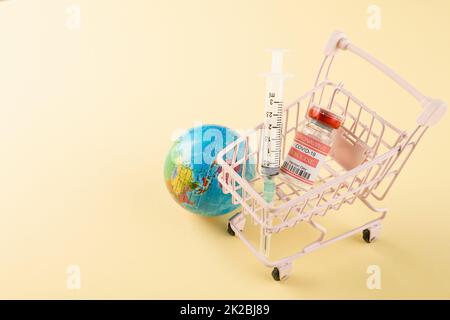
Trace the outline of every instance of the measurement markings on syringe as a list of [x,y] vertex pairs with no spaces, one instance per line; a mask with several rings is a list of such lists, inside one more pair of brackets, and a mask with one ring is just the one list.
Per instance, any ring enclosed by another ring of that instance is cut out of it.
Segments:
[[264,135],[264,148],[266,157],[263,162],[263,166],[270,167],[278,167],[280,160],[281,139],[282,117],[282,110],[283,102],[278,99],[273,99],[277,95],[273,92],[269,92],[268,101],[266,108],[266,117]]

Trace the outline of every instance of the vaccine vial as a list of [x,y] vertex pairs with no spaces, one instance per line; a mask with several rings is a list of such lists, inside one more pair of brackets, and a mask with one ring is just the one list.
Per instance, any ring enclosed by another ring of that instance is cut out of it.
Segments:
[[327,157],[329,153],[335,137],[335,130],[339,128],[343,122],[343,118],[326,109],[316,105],[312,105],[308,108],[306,119],[301,122],[295,136],[294,140],[281,168],[282,179],[294,184],[303,186],[309,186],[313,185],[317,178],[320,169]]

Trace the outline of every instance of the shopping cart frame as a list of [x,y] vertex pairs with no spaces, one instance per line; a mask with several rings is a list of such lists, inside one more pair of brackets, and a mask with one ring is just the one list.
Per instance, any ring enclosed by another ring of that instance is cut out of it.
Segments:
[[[260,165],[261,136],[264,124],[259,125],[241,136],[218,154],[216,160],[221,169],[218,179],[225,193],[231,194],[233,202],[241,205],[242,211],[230,218],[228,224],[228,232],[239,237],[250,250],[265,266],[273,268],[272,275],[275,280],[285,280],[291,272],[293,261],[306,254],[362,231],[364,241],[371,242],[379,237],[382,221],[387,213],[387,209],[374,206],[370,200],[383,201],[409,158],[428,128],[436,124],[445,114],[447,107],[443,101],[425,96],[391,69],[365,51],[354,45],[343,32],[336,31],[331,36],[324,50],[325,55],[318,72],[313,88],[284,108],[284,117],[282,155],[284,155],[289,141],[288,135],[294,135],[301,119],[300,110],[306,111],[307,107],[313,103],[327,103],[327,107],[345,115],[344,132],[349,143],[355,145],[361,143],[367,147],[367,158],[362,164],[348,171],[337,169],[332,158],[328,159],[319,177],[320,183],[308,190],[282,182],[277,184],[275,201],[270,203],[265,202],[262,191],[255,188],[264,178],[259,174],[249,182],[245,177],[246,167],[253,165],[258,172]],[[424,109],[416,120],[416,126],[410,131],[401,130],[368,107],[340,83],[335,83],[328,79],[335,55],[339,50],[351,52],[368,62],[394,81],[414,97]],[[246,236],[244,230],[247,217],[261,227],[260,248],[267,247],[267,242],[271,235],[301,223],[307,223],[320,233],[318,238],[291,255],[274,261],[268,259],[268,252],[256,248]],[[315,221],[313,217],[326,215],[329,210],[339,210],[343,204],[353,204],[357,199],[379,216],[360,226],[326,240],[327,229]],[[231,161],[226,156],[233,153]],[[256,146],[252,152],[251,143]]]

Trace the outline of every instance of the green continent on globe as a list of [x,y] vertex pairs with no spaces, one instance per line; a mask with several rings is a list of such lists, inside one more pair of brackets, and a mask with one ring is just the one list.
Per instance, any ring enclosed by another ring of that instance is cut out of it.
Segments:
[[[194,192],[197,194],[202,194],[208,190],[211,180],[215,178],[218,172],[216,169],[215,173],[211,174],[213,170],[211,170],[202,177],[202,183],[194,180],[193,169],[187,166],[182,164],[178,164],[170,171],[172,172],[169,179],[166,180],[167,186],[169,190],[175,197],[180,204],[185,203],[192,205],[194,204],[189,200],[189,193]],[[210,167],[215,167],[215,164]]]

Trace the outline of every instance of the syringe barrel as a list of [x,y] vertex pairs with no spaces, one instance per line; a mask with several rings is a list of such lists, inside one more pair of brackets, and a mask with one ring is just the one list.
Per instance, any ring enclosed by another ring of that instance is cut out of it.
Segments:
[[[283,98],[284,90],[284,85],[285,77],[281,75],[268,75],[266,78],[266,93],[271,92],[275,92],[277,96]],[[267,97],[268,99],[268,95],[266,95],[266,103],[268,102]]]
[[266,81],[265,112],[265,117],[263,137],[261,174],[268,177],[277,175],[279,173],[281,158],[281,146],[282,124],[283,100],[284,78],[280,76],[267,76]]

